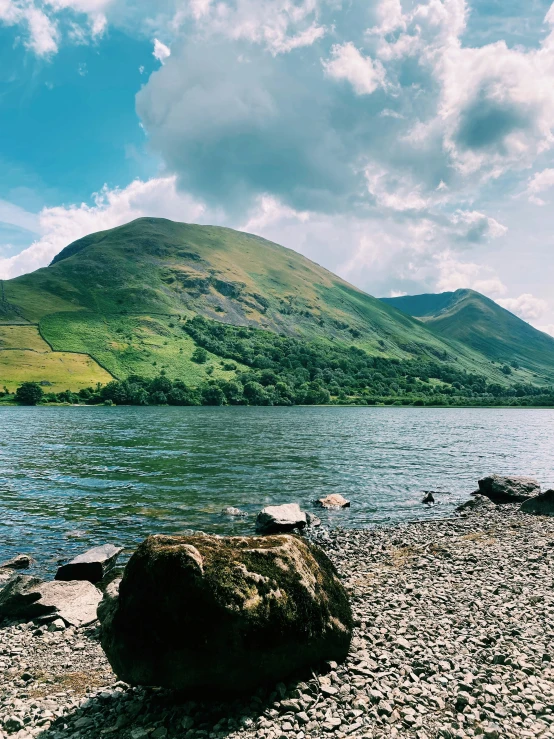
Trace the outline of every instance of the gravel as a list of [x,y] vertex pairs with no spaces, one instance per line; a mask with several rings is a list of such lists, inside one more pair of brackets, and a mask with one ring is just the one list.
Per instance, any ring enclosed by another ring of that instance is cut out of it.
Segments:
[[552,590],[554,570],[554,518],[524,515],[510,505],[462,514],[459,518],[367,530],[313,530],[309,536],[320,544],[336,564],[350,592],[357,623],[349,659],[345,665],[328,664],[323,672],[232,702],[190,700],[166,690],[132,688],[116,680],[100,648],[97,628],[66,628],[59,620],[47,627],[30,624],[9,624],[0,629],[0,739],[70,739],[182,739],[252,738],[261,739],[307,739],[318,737],[384,737],[516,739],[554,736],[554,599]]

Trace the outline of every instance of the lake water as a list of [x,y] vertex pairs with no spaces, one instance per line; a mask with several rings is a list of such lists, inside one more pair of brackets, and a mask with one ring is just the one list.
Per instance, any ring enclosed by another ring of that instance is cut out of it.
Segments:
[[[388,522],[450,515],[457,504],[476,488],[478,477],[494,472],[525,474],[537,477],[544,486],[554,487],[554,410],[367,408],[342,407],[330,408],[109,408],[99,407],[9,408],[0,409],[0,561],[21,551],[35,555],[41,572],[53,572],[59,563],[91,546],[113,541],[130,549],[150,533],[198,529],[219,534],[254,533],[255,514],[265,505],[296,501],[309,510],[313,499],[337,491],[352,501],[351,509],[321,515],[332,526],[363,527]],[[433,509],[421,505],[422,490],[443,491]],[[251,514],[245,519],[232,519],[220,513],[225,506],[236,506]]]

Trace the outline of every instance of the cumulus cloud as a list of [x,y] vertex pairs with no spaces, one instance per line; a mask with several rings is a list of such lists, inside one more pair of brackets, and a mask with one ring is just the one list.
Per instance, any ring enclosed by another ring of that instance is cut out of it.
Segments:
[[538,195],[554,186],[554,169],[548,168],[534,175],[533,177],[529,179],[526,191],[530,202],[541,206],[546,205],[546,202],[541,198]]
[[170,48],[161,42],[156,38],[154,41],[154,45],[153,56],[164,65],[165,60],[169,58],[171,54]]
[[529,293],[525,293],[516,298],[506,298],[497,300],[498,304],[516,315],[526,321],[531,322],[539,320],[543,317],[548,308],[548,304],[545,300],[536,297]]
[[[41,236],[22,252],[9,258],[0,259],[0,279],[9,279],[45,266],[68,244],[90,233],[115,227],[144,216],[166,217],[173,220],[198,222],[203,220],[206,207],[191,197],[178,192],[175,177],[154,178],[146,182],[137,180],[124,189],[111,190],[106,187],[96,195],[92,207],[86,204],[45,208],[36,219],[35,227]],[[15,219],[21,219],[21,214],[15,213]]]
[[378,61],[374,62],[370,57],[363,56],[353,43],[349,42],[344,44],[337,44],[332,47],[330,59],[322,62],[326,75],[332,79],[348,81],[352,86],[357,95],[370,95],[385,84],[385,71],[383,65]]

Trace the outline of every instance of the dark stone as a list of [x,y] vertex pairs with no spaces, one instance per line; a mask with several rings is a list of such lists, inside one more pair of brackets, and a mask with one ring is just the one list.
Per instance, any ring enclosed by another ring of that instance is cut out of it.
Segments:
[[23,570],[28,569],[35,564],[35,560],[31,556],[23,554],[19,554],[11,559],[4,562],[0,565],[0,569]]
[[286,535],[269,537],[153,536],[141,544],[126,566],[118,594],[115,582],[97,612],[101,621],[101,642],[112,667],[119,678],[130,684],[158,686],[212,695],[240,693],[254,690],[262,684],[279,682],[298,672],[330,660],[342,662],[347,656],[352,634],[353,622],[348,597],[332,563],[318,547],[296,536]]
[[458,506],[456,509],[457,512],[466,512],[480,510],[491,510],[496,508],[496,504],[487,497],[476,493],[471,499]]
[[307,512],[306,513],[307,525],[310,527],[316,527],[320,526],[322,522],[320,518],[314,514]]
[[492,475],[479,480],[479,490],[474,493],[483,495],[489,498],[497,504],[522,502],[539,494],[540,494],[540,484],[532,478],[517,476],[510,476]]
[[435,503],[435,499],[433,494],[432,491],[426,491],[423,499],[422,502],[424,504],[430,505]]
[[524,513],[549,516],[554,516],[554,490],[549,490],[526,501],[521,506],[520,510]]
[[68,563],[60,567],[56,574],[55,579],[63,581],[78,580],[86,580],[94,584],[100,582],[105,576],[109,570],[113,568],[120,553],[123,549],[110,544],[105,545],[93,548],[75,558]]
[[295,502],[278,506],[267,506],[258,514],[256,522],[256,532],[262,534],[270,534],[287,533],[296,530],[301,530],[306,527],[307,523],[306,515]]

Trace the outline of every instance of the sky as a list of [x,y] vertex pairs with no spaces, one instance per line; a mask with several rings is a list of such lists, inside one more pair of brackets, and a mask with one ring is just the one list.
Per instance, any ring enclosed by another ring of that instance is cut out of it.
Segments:
[[480,291],[540,329],[554,335],[554,44],[554,4],[547,0],[323,0],[0,0],[0,279],[8,279],[47,265],[64,246],[80,237],[148,215],[189,222],[224,225],[252,232],[294,249],[378,297],[471,288]]

